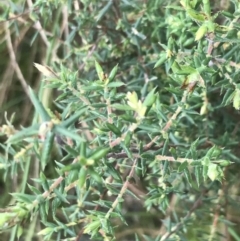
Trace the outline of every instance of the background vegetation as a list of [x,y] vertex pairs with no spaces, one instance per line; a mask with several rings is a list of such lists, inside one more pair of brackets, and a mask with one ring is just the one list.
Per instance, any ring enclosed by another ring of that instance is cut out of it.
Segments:
[[219,1],[197,0],[168,1],[162,0],[104,0],[100,1],[88,0],[1,0],[0,5],[0,123],[1,143],[0,166],[1,170],[0,227],[2,232],[0,240],[137,240],[240,240],[239,199],[239,158],[240,60],[239,30],[240,4],[238,0],[223,0]]

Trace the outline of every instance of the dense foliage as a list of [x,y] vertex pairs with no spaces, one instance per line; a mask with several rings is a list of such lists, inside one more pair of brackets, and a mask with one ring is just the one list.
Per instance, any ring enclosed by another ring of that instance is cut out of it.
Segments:
[[239,183],[238,173],[240,132],[239,128],[240,88],[239,80],[240,72],[240,23],[240,2],[236,0],[183,0],[179,1],[151,0],[104,0],[100,1],[86,0],[26,0],[0,1],[0,43],[1,61],[0,128],[1,138],[0,165],[1,171],[0,228],[3,233],[3,240],[127,240],[240,240],[239,221]]

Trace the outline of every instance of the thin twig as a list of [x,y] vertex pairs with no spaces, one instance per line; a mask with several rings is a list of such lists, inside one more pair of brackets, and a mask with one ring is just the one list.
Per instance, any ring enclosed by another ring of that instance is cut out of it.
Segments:
[[187,161],[189,163],[191,163],[196,160],[192,159],[186,158],[175,158],[171,156],[157,155],[155,157],[156,160],[161,161],[167,160],[168,161],[175,162],[179,162],[181,163]]
[[[95,45],[94,43],[92,47],[90,51],[89,49],[87,56],[86,57],[86,59],[88,59],[92,56],[94,52],[97,47],[97,44],[99,43],[95,43]],[[86,61],[82,63],[79,67],[79,71],[84,69],[85,65],[86,65]]]
[[[184,106],[185,101],[186,103],[187,96],[189,92],[188,90],[185,90],[183,94],[181,102],[183,104],[178,105],[178,107],[175,112],[172,116],[168,121],[162,130],[162,132],[167,132],[169,130],[173,123],[176,119],[179,114],[182,110]],[[151,148],[154,144],[160,137],[161,136],[156,136],[153,140],[146,145],[144,147],[145,150],[147,150]]]
[[105,219],[109,219],[109,218],[111,214],[117,206],[125,193],[128,187],[129,183],[129,179],[133,176],[137,161],[137,159],[135,159],[130,171],[129,176],[128,174],[127,179],[123,185],[121,189],[119,194],[113,203],[111,208],[110,208],[105,216]]
[[[111,102],[110,98],[108,98],[106,99],[107,111],[107,115],[108,123],[112,124],[113,122],[113,120],[111,116],[112,115]],[[112,131],[109,131],[108,135],[109,139],[109,143],[111,143],[112,139]],[[108,93],[108,89],[109,88],[105,87],[104,91],[107,96]]]
[[214,41],[213,41],[215,36],[214,33],[209,33],[207,38],[208,42],[208,46],[207,53],[208,56],[211,56],[214,46]]
[[[116,159],[127,158],[128,156],[126,152],[115,153],[113,152],[114,153],[109,153],[107,156],[107,158],[112,158]],[[135,153],[134,153],[131,155],[135,158],[140,158],[140,155]]]
[[80,7],[78,1],[79,0],[74,0],[73,4],[74,6],[75,12],[79,12],[80,11]]
[[187,97],[189,91],[187,89],[185,92],[184,90],[183,96],[181,102],[183,104],[178,105],[178,107],[174,114],[172,116],[168,121],[164,127],[163,130],[163,132],[165,132],[169,130],[173,123],[173,121],[175,121],[177,117],[182,110],[186,101]]
[[[76,241],[80,240],[81,236],[83,235],[84,229],[83,227],[78,233],[78,234],[75,240]],[[99,200],[103,200],[108,191],[108,189],[105,189],[104,191],[100,196]],[[99,209],[100,205],[101,204],[97,204],[94,209],[94,211],[97,211]],[[113,176],[110,176],[109,181],[108,179],[108,183],[112,183],[113,179],[114,181]],[[116,164],[114,168],[116,171],[118,168],[118,164]]]
[[[41,37],[43,41],[46,45],[48,48],[50,45],[47,38],[45,33],[41,25],[40,21],[37,20],[34,25],[39,31]],[[34,7],[33,6],[32,0],[27,0],[28,5],[30,9]]]
[[6,41],[8,50],[10,57],[11,63],[14,69],[21,84],[23,88],[27,95],[28,95],[28,86],[26,81],[19,66],[17,62],[16,57],[12,43],[11,36],[9,28],[9,26],[8,22],[5,22],[4,24],[6,35]]
[[222,58],[213,58],[212,60],[213,64],[214,62],[223,63],[227,63],[232,67],[236,67],[234,68],[240,69],[240,64],[233,61],[229,61]]
[[[214,240],[214,237],[217,231],[217,227],[219,220],[221,209],[223,205],[227,203],[226,198],[227,197],[225,187],[225,180],[223,180],[222,189],[219,190],[219,195],[217,200],[217,204],[214,215],[212,224],[211,226],[210,235],[208,239],[208,241],[210,241]],[[226,167],[225,170],[227,170]],[[223,203],[224,202],[226,203]]]
[[187,214],[183,219],[182,217],[182,220],[171,229],[172,230],[166,233],[161,237],[160,241],[164,241],[168,239],[171,235],[178,231],[190,217],[192,213],[202,205],[202,194],[196,201],[193,205],[189,212]]
[[[125,152],[112,152],[107,155],[107,158],[121,159],[122,158],[128,158],[128,154]],[[160,161],[164,160],[173,161],[177,161],[181,162],[184,160],[190,161],[190,162],[194,160],[190,159],[182,158],[177,159],[177,160],[170,156],[164,156],[158,155],[156,159]],[[159,145],[153,146],[150,149],[145,146],[143,149],[143,152],[146,152],[150,150],[153,151],[157,151],[164,146],[164,143],[160,143]],[[139,148],[135,148],[130,148],[131,153],[134,158],[139,158],[142,156],[140,155],[139,154]],[[210,143],[206,142],[206,143],[200,146],[199,145],[199,149],[205,149],[213,146],[214,144],[215,143]],[[175,147],[173,148],[182,147],[187,148],[190,146],[186,145],[178,144],[168,144],[169,147]]]
[[[59,177],[58,177],[50,187],[49,190],[45,191],[42,195],[42,198],[47,199],[53,191],[55,189],[59,186],[64,179],[65,178],[61,176]],[[39,204],[39,199],[35,199],[37,200],[34,200],[32,204],[32,208],[33,208]]]
[[66,5],[64,5],[62,9],[62,23],[60,27],[60,37],[63,33],[64,31],[65,37],[66,40],[69,35],[68,22],[68,9]]
[[40,9],[38,8],[33,8],[31,9],[30,9],[22,13],[16,15],[12,13],[9,13],[10,18],[9,16],[9,18],[5,20],[1,20],[0,23],[3,23],[8,21],[15,20],[19,18],[22,18],[27,15],[28,16],[31,14],[29,13],[36,12]]
[[[31,27],[32,27],[40,32],[40,31],[44,31],[45,35],[48,36],[53,37],[60,43],[66,45],[66,43],[62,40],[59,38],[55,36],[54,35],[52,32],[49,32],[43,29],[42,28],[41,26],[33,24]],[[20,16],[16,15],[19,16],[17,18],[15,14],[14,16],[14,14],[10,13],[10,16],[13,16],[13,19],[16,18],[17,21],[26,25],[30,23],[31,22],[26,20]],[[32,20],[31,23],[33,23]]]

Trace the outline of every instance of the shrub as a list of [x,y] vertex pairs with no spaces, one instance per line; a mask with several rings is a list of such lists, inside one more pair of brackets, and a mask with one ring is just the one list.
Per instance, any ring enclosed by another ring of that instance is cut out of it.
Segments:
[[[222,1],[219,6],[208,0],[156,1],[88,1],[48,1],[38,0],[33,3],[29,0],[26,5],[19,1],[0,3],[4,36],[0,52],[9,51],[9,63],[1,63],[6,72],[2,76],[3,90],[7,90],[3,110],[8,110],[1,127],[2,139],[0,160],[3,177],[4,197],[0,217],[1,231],[9,231],[5,239],[14,240],[21,237],[25,240],[81,240],[85,239],[103,240],[218,240],[222,237],[227,240],[240,239],[239,232],[233,224],[240,221],[235,217],[238,205],[237,200],[239,182],[237,176],[239,145],[239,130],[238,111],[240,107],[239,64],[239,4],[238,0]],[[10,78],[14,83],[11,87],[6,83]],[[25,93],[18,93],[20,87]],[[10,192],[14,201],[9,200]]]

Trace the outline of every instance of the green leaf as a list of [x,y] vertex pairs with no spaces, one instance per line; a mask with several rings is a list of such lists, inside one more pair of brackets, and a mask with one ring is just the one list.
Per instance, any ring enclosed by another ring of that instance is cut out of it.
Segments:
[[103,108],[107,106],[105,103],[94,103],[90,105],[93,106],[91,107],[98,109]]
[[195,35],[195,41],[198,41],[204,37],[208,30],[207,26],[205,25],[201,25],[203,26],[200,26]]
[[119,110],[126,110],[124,111],[132,110],[132,108],[130,106],[116,103],[112,104],[111,103],[111,107],[116,109]]
[[105,7],[101,9],[96,17],[96,20],[97,22],[101,20],[102,18],[110,8],[113,2],[112,0],[109,1],[107,1],[103,3],[107,5],[103,6]]
[[205,182],[206,182],[208,175],[208,166],[207,165],[203,165],[203,167],[202,174]]
[[234,94],[233,99],[233,107],[237,110],[239,110],[240,108],[240,90],[238,89],[237,89]]
[[104,87],[102,83],[94,83],[90,84],[86,86],[81,86],[81,90],[84,91],[100,91],[104,89]]
[[73,163],[75,164],[68,165],[62,168],[61,171],[62,173],[70,171],[75,170],[79,171],[82,166],[80,163]]
[[42,171],[40,174],[40,178],[42,186],[44,190],[45,191],[49,191],[49,185],[46,177]]
[[133,123],[137,123],[137,121],[135,117],[131,115],[127,114],[124,114],[120,116],[120,118],[128,122]]
[[65,195],[67,194],[62,193],[57,189],[56,188],[52,190],[54,191],[54,192],[59,199],[63,202],[69,204],[69,202],[66,198]]
[[180,65],[181,69],[182,70],[176,71],[176,74],[181,75],[188,75],[192,74],[197,73],[197,70],[190,66],[186,65]]
[[77,142],[81,142],[85,141],[81,136],[67,129],[60,125],[55,125],[52,130],[55,134],[57,134],[61,136],[61,135],[65,137],[69,137],[71,139],[75,140]]
[[233,162],[228,161],[230,160],[218,160],[217,162],[220,166],[225,167],[232,164]]
[[38,135],[38,131],[40,126],[40,124],[36,124],[27,128],[23,128],[23,129],[10,136],[7,141],[7,143],[12,144],[14,144],[18,142],[22,142],[25,139],[29,137],[37,136]]
[[28,183],[28,187],[31,191],[32,192],[37,195],[40,195],[42,192],[37,188],[29,184]]
[[196,179],[197,185],[199,188],[201,181],[202,167],[200,166],[195,166],[194,168],[194,172]]
[[72,157],[76,158],[79,154],[75,149],[67,145],[63,146],[62,148],[68,152]]
[[174,158],[175,159],[177,159],[177,153],[176,148],[172,147],[171,146],[169,150],[170,152]]
[[159,60],[155,63],[154,68],[156,68],[161,65],[167,61],[167,57],[165,53],[161,55],[160,56]]
[[166,5],[168,6],[163,6],[167,9],[170,8],[168,9],[173,9],[179,11],[183,11],[183,8],[179,6],[171,5]]
[[221,11],[221,14],[228,18],[233,19],[235,18],[233,14],[227,11],[223,11],[225,10]]
[[51,119],[47,112],[43,106],[44,105],[40,102],[38,98],[34,92],[29,85],[29,96],[34,106],[36,111],[40,116],[42,119],[42,121],[50,121]]
[[[48,235],[53,233],[54,231],[52,227],[48,227],[44,229],[43,229],[36,234],[45,236],[45,238],[49,236]],[[49,239],[51,237],[50,235]]]
[[214,159],[219,157],[222,153],[222,149],[216,146],[211,147],[208,151],[207,150],[206,157],[207,157],[211,159],[213,158]]
[[[111,71],[108,78],[109,80],[110,83],[115,77],[118,69],[118,65],[116,65]],[[114,82],[117,83],[123,83],[121,82]],[[113,87],[119,87],[117,86],[110,86]],[[108,88],[109,86],[111,84],[108,84]]]
[[39,208],[41,220],[43,223],[46,223],[47,219],[47,214],[45,208],[45,204],[41,204],[40,206],[39,204]]
[[184,173],[188,183],[189,183],[190,186],[192,186],[192,179],[190,171],[189,172],[188,168],[185,168],[184,171]]
[[86,168],[87,167],[82,167],[79,173],[78,182],[79,189],[80,188],[82,188],[84,186],[86,179],[88,171]]
[[228,105],[232,100],[235,94],[235,91],[233,89],[229,88],[228,88],[224,95],[222,99],[222,101],[221,105]]
[[167,138],[164,142],[163,148],[162,151],[162,155],[166,155],[168,147],[169,142],[169,138]]
[[102,148],[99,148],[92,153],[88,158],[89,159],[94,159],[92,160],[96,161],[104,157],[109,153],[110,149],[111,148],[106,148],[100,147]]
[[117,82],[112,82],[107,85],[107,87],[111,88],[115,88],[120,87],[126,85],[126,84],[120,81],[115,81]]
[[124,143],[126,147],[129,147],[131,142],[132,136],[132,132],[128,131],[125,136],[124,139]]
[[141,154],[141,157],[145,159],[152,160],[156,159],[155,158],[155,154],[150,151],[149,152],[145,152]]
[[202,13],[200,13],[196,11],[193,9],[188,8],[187,10],[186,8],[186,11],[190,17],[194,20],[202,22],[205,21],[206,15]]
[[156,87],[152,89],[148,94],[145,99],[143,103],[145,106],[151,106],[155,103],[157,95],[156,93],[155,95],[156,88],[158,87]]
[[41,152],[41,166],[42,170],[44,170],[49,161],[51,157],[51,153],[53,148],[54,139],[55,135],[53,132],[49,131],[46,136],[46,138],[43,143],[43,148]]
[[61,202],[59,198],[57,197],[53,199],[55,200],[52,201],[52,212],[54,218],[56,215],[57,208],[61,205]]
[[98,231],[101,225],[100,221],[98,219],[97,221],[93,221],[88,223],[85,228],[84,231],[84,233],[91,234],[93,233],[91,232]]
[[240,236],[237,231],[236,229],[235,231],[233,227],[228,227],[227,229],[230,234],[234,239],[236,241],[240,241]]
[[18,241],[22,235],[24,230],[23,229],[21,226],[18,226],[17,229],[17,235]]
[[95,67],[100,81],[101,80],[103,83],[104,79],[104,73],[101,66],[100,65],[96,60],[95,62]]
[[87,146],[87,142],[81,142],[80,145],[80,156],[85,157],[86,157]]
[[106,125],[110,131],[111,131],[118,136],[122,136],[120,135],[122,134],[120,129],[116,126],[114,124],[110,123],[107,122]]
[[124,142],[121,142],[121,146],[126,153],[129,158],[132,159],[133,157],[132,158],[132,153],[129,148],[130,147],[126,146]]
[[61,122],[63,123],[59,124],[63,127],[67,128],[68,127],[75,123],[77,120],[78,122],[79,117],[85,113],[86,113],[86,112],[88,109],[89,108],[85,106],[81,108],[79,108],[81,109],[77,111],[77,112],[73,114],[67,119]]
[[71,183],[75,182],[78,178],[79,171],[81,167],[82,166],[78,165],[78,168],[74,170],[71,170],[68,174],[67,178],[66,179],[66,183]]
[[32,195],[19,193],[11,193],[11,194],[17,201],[27,203],[32,203],[34,201],[36,197]]
[[94,169],[90,167],[89,169],[88,167],[88,172],[91,178],[92,179],[88,179],[85,181],[90,180],[88,181],[93,180],[94,180],[99,183],[102,183],[102,176],[101,178],[100,174],[95,171],[94,170]]
[[182,163],[181,163],[179,167],[178,168],[178,172],[180,172],[180,173],[184,171],[188,166],[188,162],[186,161]]
[[207,174],[209,178],[213,181],[216,181],[214,180],[218,179],[219,175],[219,172],[216,164],[210,163],[209,167],[208,168],[208,172]]
[[114,166],[112,165],[114,164],[110,164],[106,163],[108,173],[116,180],[122,182],[122,178],[121,175],[118,170],[116,170]]

